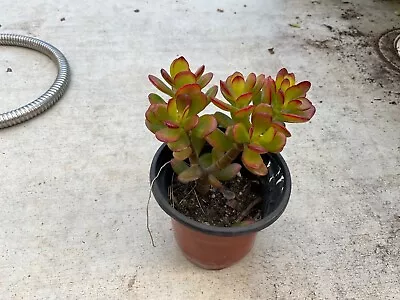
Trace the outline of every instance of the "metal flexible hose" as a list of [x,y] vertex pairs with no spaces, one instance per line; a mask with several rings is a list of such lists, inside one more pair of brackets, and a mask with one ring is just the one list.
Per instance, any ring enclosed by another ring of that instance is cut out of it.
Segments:
[[0,113],[0,129],[12,126],[28,120],[42,113],[56,103],[62,96],[66,90],[70,80],[70,70],[68,62],[64,55],[55,47],[45,42],[35,38],[13,34],[0,34],[0,46],[15,46],[27,48],[37,51],[48,56],[51,60],[57,64],[58,72],[56,79],[48,90],[42,95],[33,101],[21,107],[5,113]]

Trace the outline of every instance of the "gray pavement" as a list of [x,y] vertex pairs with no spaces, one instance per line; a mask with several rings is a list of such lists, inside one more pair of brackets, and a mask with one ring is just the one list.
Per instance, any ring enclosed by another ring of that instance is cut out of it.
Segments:
[[[73,76],[69,90],[60,102],[44,114],[24,124],[0,131],[0,299],[400,299],[400,96],[399,75],[380,59],[374,44],[380,34],[400,24],[400,17],[393,12],[400,7],[400,1],[357,0],[301,1],[290,0],[196,1],[75,1],[19,1],[3,0],[0,32],[30,35],[47,41],[60,49],[70,61]],[[296,73],[298,80],[310,80],[313,84],[310,97],[317,107],[316,115],[310,124],[289,127],[293,135],[283,153],[292,173],[293,191],[289,206],[282,217],[272,226],[260,233],[254,249],[241,263],[221,271],[204,271],[185,261],[174,243],[169,219],[152,199],[150,207],[150,221],[156,245],[152,247],[145,226],[145,210],[148,192],[148,171],[152,157],[159,144],[144,126],[144,113],[147,108],[147,94],[153,90],[146,74],[155,74],[178,55],[185,55],[194,67],[203,64],[220,79],[236,71],[274,74],[283,66]],[[56,68],[49,59],[29,50],[1,47],[0,52],[0,111],[6,111],[33,100],[48,88],[56,74]]]

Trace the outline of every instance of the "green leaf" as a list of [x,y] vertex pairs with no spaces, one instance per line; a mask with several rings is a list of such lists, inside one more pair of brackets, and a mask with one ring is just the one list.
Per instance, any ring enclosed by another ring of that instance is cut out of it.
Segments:
[[273,127],[270,127],[267,131],[263,133],[263,134],[258,140],[261,146],[268,149],[268,145],[273,139],[275,137],[276,131]]
[[237,163],[234,163],[227,166],[227,167],[222,170],[219,171],[214,174],[215,177],[220,180],[225,181],[233,179],[239,172],[241,168],[241,165]]
[[197,115],[193,115],[186,118],[183,122],[183,126],[185,131],[189,131],[193,129],[197,125],[199,121],[199,117]]
[[174,158],[178,159],[179,160],[184,160],[188,158],[192,154],[192,150],[191,147],[187,147],[179,151],[174,151],[173,154]]
[[148,96],[149,102],[152,104],[166,104],[166,102],[158,95],[154,93],[150,93]]
[[265,142],[266,138],[264,141],[262,138],[259,140],[259,142],[264,148],[268,150],[268,152],[277,153],[281,152],[283,149],[286,143],[286,137],[283,133],[279,132],[276,132],[273,138],[269,143]]
[[152,75],[149,75],[148,77],[151,83],[158,89],[162,92],[169,95],[169,96],[173,97],[174,94],[172,90],[167,86],[159,79],[156,77]]
[[257,112],[252,114],[253,134],[256,138],[257,137],[263,133],[271,126],[272,118],[269,114]]
[[247,91],[252,90],[256,83],[256,75],[254,73],[250,73],[247,78],[245,84],[245,90]]
[[159,141],[168,143],[177,141],[180,138],[182,131],[180,128],[176,129],[168,128],[164,128],[156,132],[156,137]]
[[247,107],[249,104],[252,98],[253,94],[252,92],[248,92],[250,93],[246,93],[237,98],[236,103],[238,108],[240,108]]
[[284,94],[289,87],[290,87],[290,83],[288,79],[286,78],[285,78],[282,83],[280,89]]
[[179,73],[183,71],[188,71],[190,70],[189,65],[185,58],[182,56],[173,61],[171,64],[170,69],[170,73],[172,78],[176,78],[174,77]]
[[211,98],[212,103],[218,107],[219,108],[225,111],[233,111],[233,107],[230,105],[216,98]]
[[246,127],[241,123],[238,123],[233,126],[233,137],[236,143],[242,144],[250,142],[250,138],[249,133]]
[[218,123],[221,127],[226,128],[231,125],[234,125],[234,121],[228,116],[220,112],[216,112],[215,114],[214,112],[214,117],[215,117]]
[[192,101],[189,95],[187,94],[179,94],[181,95],[177,95],[176,100],[176,104],[178,113],[182,115],[183,115],[183,113],[186,108],[187,107],[191,105]]
[[197,82],[200,86],[202,88],[203,88],[211,81],[213,77],[213,73],[209,72],[211,73],[207,73],[203,75],[199,78]]
[[147,120],[145,120],[145,124],[148,129],[153,133],[155,133],[160,130],[166,127],[163,124],[159,123],[152,123]]
[[245,147],[243,152],[242,155],[242,161],[246,168],[256,169],[260,167],[263,163],[263,161],[259,153],[256,152],[252,150],[247,147]]
[[199,157],[199,163],[204,169],[207,168],[212,165],[213,162],[212,155],[211,153],[205,153]]
[[233,143],[229,139],[221,130],[217,128],[210,134],[206,136],[206,141],[212,146],[220,151],[221,151],[225,152],[229,150],[233,147]]
[[191,140],[193,149],[195,152],[197,156],[199,156],[202,150],[205,143],[205,140],[203,138],[199,138],[193,135],[191,135]]
[[173,151],[181,151],[189,146],[190,146],[190,142],[189,138],[187,134],[181,134],[180,138],[177,141],[168,143],[168,147]]
[[247,145],[249,149],[254,150],[252,151],[256,152],[260,154],[263,154],[268,152],[265,148],[260,145],[256,143],[252,143]]
[[260,74],[256,79],[256,83],[252,90],[252,91],[254,94],[259,92],[264,84],[265,82],[265,76],[264,74]]
[[213,98],[217,95],[218,91],[218,86],[215,85],[211,87],[207,90],[206,95],[209,98]]
[[237,97],[241,95],[243,95],[242,94],[244,90],[245,85],[245,81],[243,77],[240,75],[238,75],[233,78],[231,86],[232,94]]
[[311,87],[311,83],[307,81],[305,81],[298,83],[299,84],[290,87],[286,90],[284,100],[285,104],[288,103],[293,100],[297,99],[301,97],[305,97],[305,96],[307,92],[310,88]]
[[191,84],[195,84],[196,82],[196,78],[194,74],[189,71],[184,71],[177,74],[174,79],[174,85],[176,89],[178,89],[186,85]]
[[232,104],[234,104],[234,99],[232,94],[225,82],[221,81],[220,82],[220,89],[225,99]]
[[198,179],[203,175],[203,173],[200,166],[198,165],[193,165],[179,174],[178,179],[180,181],[183,183],[187,183]]
[[174,158],[174,159],[171,160],[171,166],[175,173],[179,175],[180,174],[184,171],[189,168],[189,167],[186,162],[182,160],[178,160]]
[[237,111],[233,114],[235,118],[240,119],[248,119],[250,115],[253,111],[254,106],[252,105],[249,106],[244,108],[243,108]]
[[199,118],[199,121],[196,127],[192,130],[192,134],[197,137],[202,138],[206,137],[208,135],[212,132],[217,128],[217,122],[214,116],[210,115],[204,115]]

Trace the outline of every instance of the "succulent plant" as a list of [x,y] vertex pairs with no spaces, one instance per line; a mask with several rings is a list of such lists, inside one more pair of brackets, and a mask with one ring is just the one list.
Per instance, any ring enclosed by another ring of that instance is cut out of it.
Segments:
[[[181,182],[197,181],[196,187],[199,192],[206,193],[211,185],[223,192],[227,198],[232,197],[220,181],[232,180],[240,171],[242,165],[233,161],[241,154],[242,164],[251,172],[261,177],[269,172],[260,155],[268,152],[275,153],[282,151],[290,134],[284,122],[291,123],[307,122],[315,114],[315,108],[305,96],[311,85],[307,80],[296,84],[294,74],[282,68],[278,73],[275,80],[270,76],[250,74],[245,78],[240,72],[235,72],[224,81],[220,81],[221,92],[227,102],[217,99],[218,87],[214,85],[205,92],[202,91],[212,79],[213,73],[204,73],[205,67],[201,66],[193,73],[184,57],[180,57],[171,62],[170,73],[161,68],[161,74],[168,85],[153,75],[149,75],[149,79],[154,86],[170,98],[166,101],[158,95],[153,93],[149,94],[150,106],[146,112],[146,125],[155,135],[158,140],[166,143],[173,153],[171,165]],[[199,115],[211,102],[230,115],[218,111],[213,114]],[[208,148],[203,147],[208,144]]]

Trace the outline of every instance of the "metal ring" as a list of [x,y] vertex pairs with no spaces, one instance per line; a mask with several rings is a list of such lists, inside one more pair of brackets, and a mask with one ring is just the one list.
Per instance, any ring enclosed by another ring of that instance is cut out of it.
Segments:
[[15,46],[27,48],[37,51],[48,56],[51,60],[57,64],[58,72],[56,79],[48,90],[42,95],[33,101],[19,108],[0,114],[0,129],[12,126],[26,121],[44,112],[58,101],[65,92],[70,80],[70,70],[68,62],[64,55],[55,47],[45,42],[35,38],[13,34],[0,34],[0,46]]

